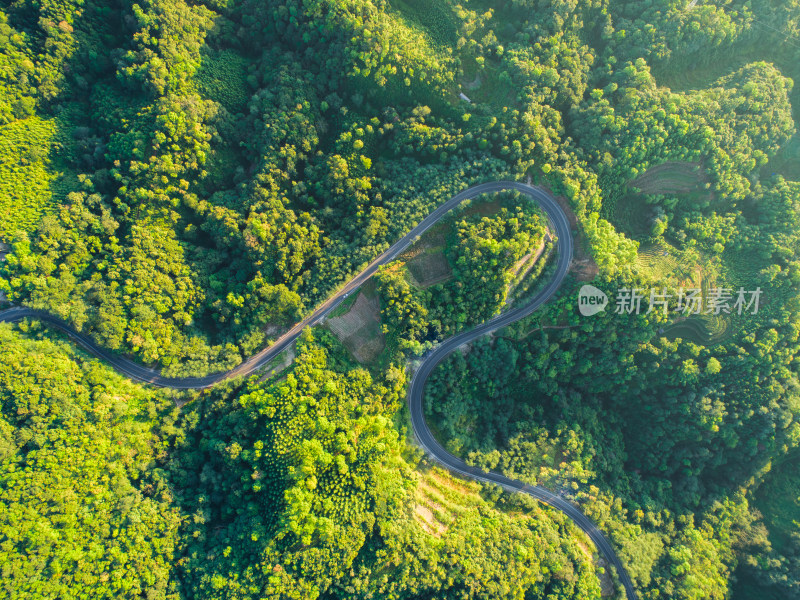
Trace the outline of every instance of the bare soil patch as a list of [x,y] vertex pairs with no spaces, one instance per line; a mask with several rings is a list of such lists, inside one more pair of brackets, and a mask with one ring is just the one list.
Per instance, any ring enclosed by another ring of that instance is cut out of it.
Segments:
[[442,536],[442,534],[446,532],[447,528],[444,524],[440,523],[435,517],[432,510],[428,506],[421,504],[417,504],[414,508],[414,514],[415,518],[425,532],[438,538]]

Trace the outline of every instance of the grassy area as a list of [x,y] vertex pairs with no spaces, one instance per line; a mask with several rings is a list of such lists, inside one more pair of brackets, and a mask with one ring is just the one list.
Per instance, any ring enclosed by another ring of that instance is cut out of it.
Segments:
[[535,315],[518,322],[520,326],[516,328],[512,326],[502,329],[500,335],[518,341],[522,340],[535,333],[541,332],[543,330],[551,330],[568,329],[574,327],[573,325],[568,325],[570,318],[570,313],[565,307],[559,314],[550,316],[546,314]]
[[293,345],[281,353],[266,364],[261,370],[262,375],[259,381],[265,381],[271,379],[282,379],[291,368],[296,355],[294,346]]
[[495,194],[486,196],[480,196],[470,201],[463,204],[461,209],[457,214],[457,219],[475,215],[482,216],[492,216],[498,213],[506,204],[507,199],[500,195]]
[[[721,269],[717,262],[694,251],[681,251],[662,240],[657,243],[643,246],[637,258],[637,266],[647,281],[658,288],[665,287],[672,289],[700,289],[703,300],[703,312],[711,289],[717,287],[733,287],[731,281],[720,273]],[[663,331],[663,335],[671,340],[679,338],[701,345],[715,345],[729,340],[736,332],[741,331],[744,318],[733,315],[718,315],[702,313],[681,318],[676,314],[677,319]]]
[[736,287],[740,285],[746,287],[757,279],[759,273],[765,266],[763,259],[752,255],[752,253],[726,249],[722,256],[723,270],[726,280]]
[[358,298],[359,292],[353,292],[349,297],[345,299],[333,310],[329,313],[329,318],[335,318],[340,317],[348,313]]

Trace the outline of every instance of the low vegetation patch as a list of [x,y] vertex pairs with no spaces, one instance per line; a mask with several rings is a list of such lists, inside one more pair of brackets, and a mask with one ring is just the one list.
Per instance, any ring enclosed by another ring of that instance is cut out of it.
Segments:
[[359,362],[363,364],[373,362],[382,352],[386,343],[381,327],[379,299],[377,295],[368,295],[365,291],[361,291],[354,302],[348,311],[340,316],[328,319],[328,326],[333,333]]
[[629,186],[644,194],[685,194],[700,191],[708,181],[704,174],[700,163],[692,162],[666,162],[652,167],[633,181]]
[[427,249],[419,254],[407,263],[407,267],[414,279],[415,284],[422,288],[426,288],[432,285],[448,280],[452,275],[452,268],[444,253],[444,248],[438,248],[436,249]]
[[57,119],[46,119],[33,116],[0,126],[0,239],[11,240],[17,230],[29,232],[35,228],[41,218],[53,205],[53,188],[61,174],[55,171],[50,155],[51,148],[60,144],[59,125]]

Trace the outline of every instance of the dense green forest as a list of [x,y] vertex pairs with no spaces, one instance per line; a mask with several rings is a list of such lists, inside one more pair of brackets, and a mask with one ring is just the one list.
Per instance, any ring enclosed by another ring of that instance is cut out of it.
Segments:
[[[575,265],[556,300],[534,315],[455,353],[433,375],[425,397],[429,423],[446,448],[476,465],[547,486],[571,498],[607,532],[645,599],[800,598],[797,486],[800,406],[796,358],[800,349],[800,139],[794,118],[800,105],[800,2],[756,0],[510,0],[197,0],[5,0],[0,3],[0,240],[12,248],[0,266],[0,300],[48,310],[111,351],[180,377],[231,369],[299,321],[438,205],[472,184],[503,179],[530,181],[552,191],[574,219]],[[473,201],[387,266],[266,375],[200,392],[174,392],[132,384],[35,322],[0,328],[0,598],[489,598],[594,599],[622,594],[589,542],[565,517],[530,500],[453,478],[422,458],[410,433],[404,402],[415,361],[435,344],[527,298],[546,277],[554,242],[545,217],[520,196],[509,194]],[[673,295],[670,313],[616,314],[613,297],[620,288],[699,289],[705,301],[718,289],[763,290],[759,313],[680,314]],[[586,281],[609,293],[611,308],[590,318],[579,315],[576,294]]]
[[3,325],[0,330],[3,352],[0,361],[0,466],[0,541],[2,584],[0,593],[5,598],[173,597],[176,589],[172,571],[178,552],[182,516],[177,507],[164,468],[179,414],[170,398],[133,384],[101,364],[78,356],[67,344],[48,339],[34,328],[20,334]]

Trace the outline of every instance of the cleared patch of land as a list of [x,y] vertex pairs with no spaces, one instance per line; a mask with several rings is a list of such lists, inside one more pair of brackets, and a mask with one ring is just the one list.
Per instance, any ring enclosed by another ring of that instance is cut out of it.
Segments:
[[645,194],[685,194],[703,190],[707,179],[700,163],[694,162],[666,162],[652,167],[628,185]]
[[259,382],[267,381],[268,380],[291,366],[296,356],[294,346],[292,345],[267,365],[263,375],[259,380]]
[[452,226],[449,221],[438,225],[427,232],[410,248],[398,257],[405,265],[413,279],[412,283],[417,287],[425,288],[447,280],[452,276],[452,268],[444,253],[448,234]]
[[421,252],[407,263],[407,267],[413,278],[415,283],[420,287],[425,288],[448,279],[452,276],[452,268],[444,253],[443,248],[436,249],[427,249]]
[[480,487],[477,483],[460,481],[454,478],[438,467],[433,467],[422,473],[415,492],[414,517],[425,532],[436,537],[441,537],[463,512],[484,502],[479,493]]
[[363,364],[372,362],[380,355],[386,344],[381,328],[379,301],[377,295],[368,295],[362,290],[348,312],[328,320],[328,326],[334,334],[358,361]]

